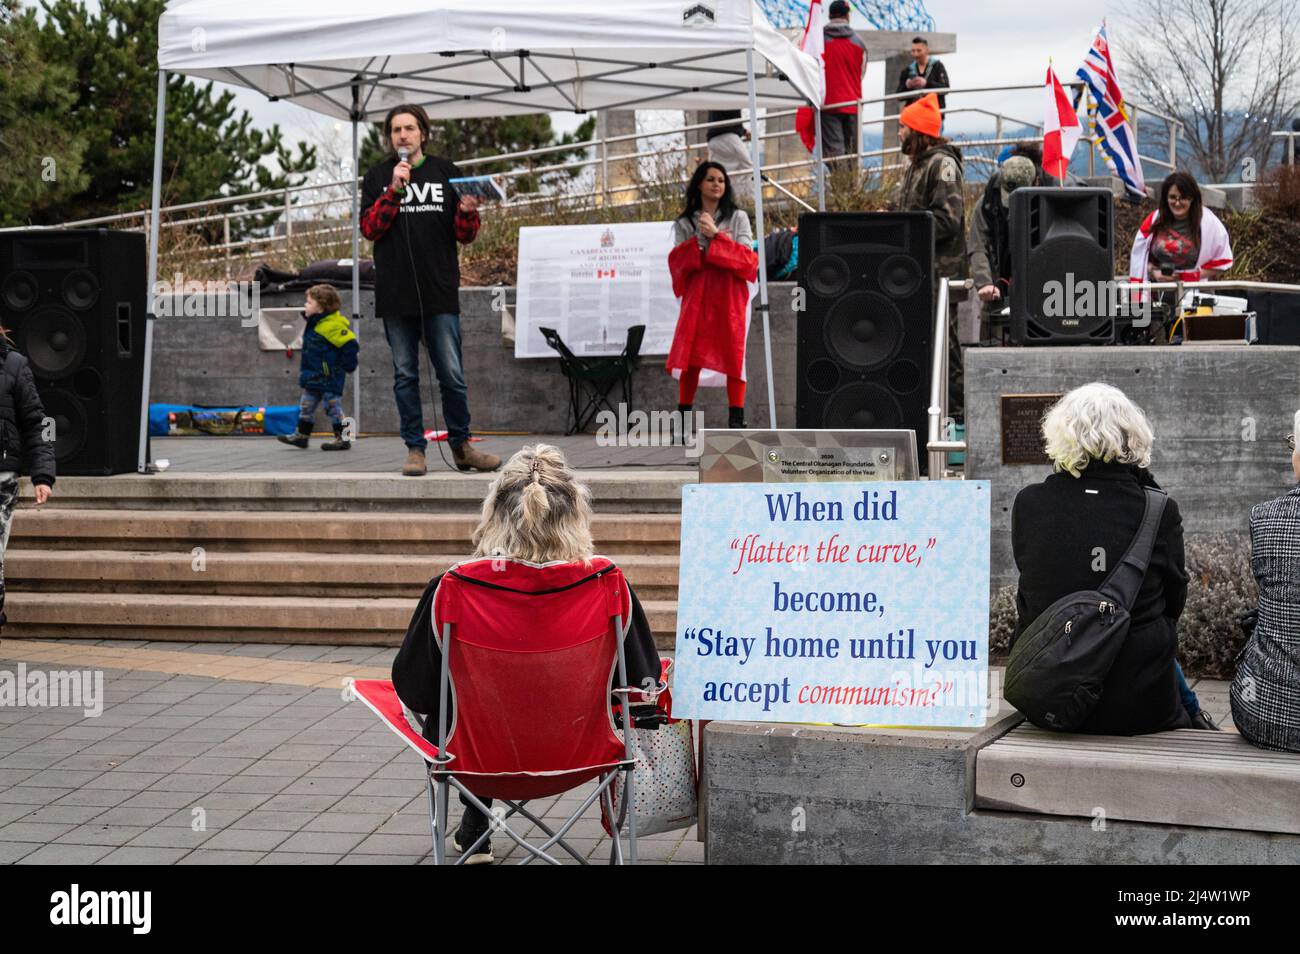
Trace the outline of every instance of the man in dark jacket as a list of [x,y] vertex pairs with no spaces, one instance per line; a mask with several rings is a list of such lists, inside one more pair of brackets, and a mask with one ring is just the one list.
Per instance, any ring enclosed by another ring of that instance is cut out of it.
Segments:
[[[899,101],[904,105],[916,102],[926,89],[945,89],[950,87],[950,82],[944,66],[940,60],[930,57],[928,42],[925,38],[918,36],[912,40],[911,51],[913,61],[901,70],[895,92],[899,93],[917,91],[919,95]],[[946,94],[938,93],[940,109],[946,108]]]
[[862,98],[862,82],[867,66],[866,47],[849,23],[850,10],[846,0],[834,0],[828,9],[829,21],[823,30],[827,104],[849,103],[821,111],[822,156],[826,158],[854,153],[859,149],[857,101]]
[[0,627],[5,624],[4,599],[3,556],[9,540],[12,517],[18,496],[18,474],[25,469],[30,476],[36,505],[42,505],[50,498],[55,480],[54,421],[46,416],[28,360],[14,348],[4,329],[0,328]]

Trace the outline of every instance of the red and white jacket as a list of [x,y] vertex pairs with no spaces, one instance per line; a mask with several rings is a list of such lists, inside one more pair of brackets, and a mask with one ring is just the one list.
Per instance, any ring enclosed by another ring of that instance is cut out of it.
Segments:
[[[1209,208],[1203,208],[1201,216],[1198,261],[1195,270],[1179,272],[1179,277],[1186,281],[1198,281],[1205,270],[1223,271],[1231,267],[1233,259],[1228,232],[1219,218]],[[1159,211],[1153,211],[1142,223],[1133,244],[1130,261],[1130,282],[1143,282],[1148,280],[1148,267],[1150,248],[1159,218]]]

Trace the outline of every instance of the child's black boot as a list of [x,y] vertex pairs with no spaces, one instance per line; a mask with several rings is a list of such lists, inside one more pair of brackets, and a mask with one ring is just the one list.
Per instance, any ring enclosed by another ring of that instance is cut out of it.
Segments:
[[333,423],[334,440],[326,442],[321,445],[321,449],[325,451],[348,450],[351,446],[351,442],[345,439],[343,436],[344,429],[342,424]]
[[289,435],[280,435],[276,438],[281,442],[302,449],[306,449],[309,445],[309,441],[313,426],[313,422],[299,419],[296,433]]

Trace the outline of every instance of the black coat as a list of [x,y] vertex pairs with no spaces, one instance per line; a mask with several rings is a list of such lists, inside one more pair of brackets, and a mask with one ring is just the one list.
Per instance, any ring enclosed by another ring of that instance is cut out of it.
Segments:
[[[420,599],[392,668],[392,680],[399,699],[409,710],[427,716],[423,735],[431,741],[437,742],[437,719],[440,693],[441,653],[433,638],[432,615],[433,598],[443,575],[439,575],[430,581]],[[631,624],[624,641],[626,670],[629,686],[644,686],[647,679],[657,684],[661,674],[661,664],[645,612],[629,583],[628,587],[631,603]],[[452,724],[453,711],[448,711],[448,726]],[[639,717],[639,707],[633,707],[634,717]],[[611,697],[611,702],[617,705],[618,697]]]
[[16,354],[16,376],[0,370],[0,470],[29,474],[33,484],[55,485],[55,454],[53,440],[45,440],[46,416],[27,358],[0,342],[0,368],[8,361],[10,353]]
[[[1075,591],[1096,589],[1127,550],[1140,525],[1145,506],[1143,485],[1156,486],[1149,473],[1128,465],[1092,461],[1078,478],[1059,472],[1019,491],[1012,510],[1012,542],[1015,561],[1020,573],[1017,601],[1018,621],[1012,641],[1055,600]],[[1147,572],[1131,612],[1131,630],[1103,686],[1101,700],[1080,731],[1095,734],[1134,735],[1191,726],[1179,697],[1175,673],[1176,625],[1186,599],[1188,576],[1184,567],[1183,531],[1178,507],[1171,497],[1167,502]]]

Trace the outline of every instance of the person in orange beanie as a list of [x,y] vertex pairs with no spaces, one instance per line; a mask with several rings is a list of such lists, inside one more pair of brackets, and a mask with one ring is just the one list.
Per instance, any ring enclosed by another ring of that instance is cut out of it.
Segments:
[[[902,154],[910,161],[900,185],[895,207],[900,211],[930,211],[934,218],[935,255],[934,270],[936,283],[941,278],[966,279],[967,273],[964,215],[963,165],[960,151],[941,135],[942,114],[937,95],[931,92],[899,113]],[[949,383],[949,416],[961,421],[964,416],[962,358],[958,334],[957,306],[965,297],[965,290],[951,290],[948,345]]]

